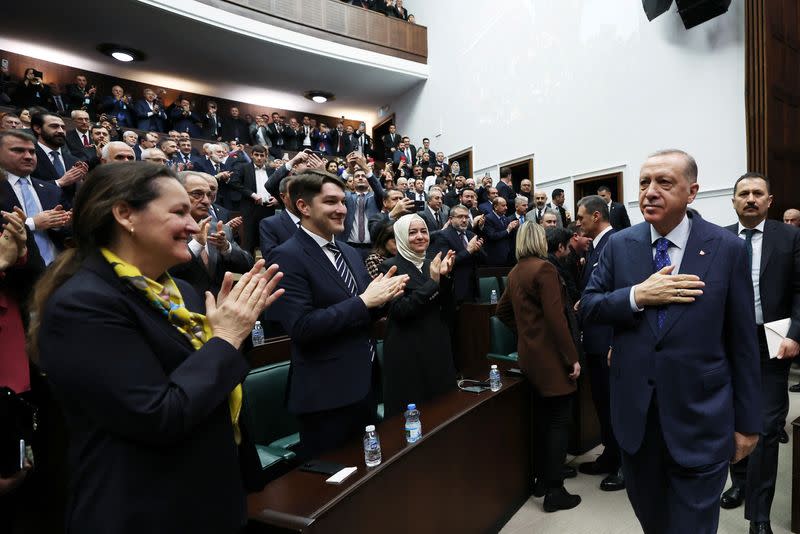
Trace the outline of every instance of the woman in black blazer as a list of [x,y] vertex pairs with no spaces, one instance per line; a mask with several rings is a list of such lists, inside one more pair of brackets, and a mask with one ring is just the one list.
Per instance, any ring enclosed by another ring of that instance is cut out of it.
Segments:
[[184,532],[217,534],[238,532],[245,520],[245,501],[237,456],[239,387],[249,367],[239,348],[258,316],[281,292],[271,293],[280,277],[275,266],[263,273],[261,261],[233,287],[229,272],[217,299],[207,292],[204,301],[188,284],[171,278],[166,270],[191,258],[186,241],[200,229],[191,217],[189,197],[171,170],[154,163],[135,162],[100,166],[91,173],[79,191],[74,207],[73,227],[77,247],[59,256],[37,287],[33,302],[40,322],[34,322],[31,333],[41,363],[61,403],[69,431],[70,497],[66,521],[67,532],[163,533]]
[[403,295],[390,303],[384,341],[384,394],[385,418],[403,412],[408,404],[423,402],[456,386],[456,376],[451,348],[448,323],[454,315],[451,274],[455,253],[449,250],[443,259],[441,252],[429,261],[425,255],[430,241],[426,224],[420,216],[413,214],[403,216],[394,223],[395,238],[398,254],[382,263],[381,271],[385,273],[393,266],[397,267],[396,276],[405,274],[409,276]]

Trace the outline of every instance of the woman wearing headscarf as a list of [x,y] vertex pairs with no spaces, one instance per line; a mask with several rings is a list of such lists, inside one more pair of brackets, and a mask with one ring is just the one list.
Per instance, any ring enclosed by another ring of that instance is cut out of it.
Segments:
[[380,270],[385,273],[393,266],[397,267],[397,275],[407,274],[409,278],[403,295],[392,302],[389,309],[384,342],[384,400],[386,417],[401,413],[409,403],[421,403],[455,387],[456,376],[451,349],[448,322],[454,311],[451,274],[456,253],[451,250],[443,256],[440,252],[432,259],[425,259],[430,240],[425,221],[415,213],[401,217],[394,224],[395,240],[398,252],[396,256],[385,261]]

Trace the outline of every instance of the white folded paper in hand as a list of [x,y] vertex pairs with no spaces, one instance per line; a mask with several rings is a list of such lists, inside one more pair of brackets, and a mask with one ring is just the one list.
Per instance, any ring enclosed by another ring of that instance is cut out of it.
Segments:
[[764,326],[770,358],[776,358],[782,341],[788,334],[791,320],[790,318],[786,318],[764,324]]

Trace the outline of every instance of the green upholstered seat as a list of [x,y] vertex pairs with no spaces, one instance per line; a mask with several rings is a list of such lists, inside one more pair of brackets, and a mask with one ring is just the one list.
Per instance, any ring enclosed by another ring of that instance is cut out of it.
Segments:
[[261,449],[257,453],[267,459],[269,449],[276,453],[283,449],[282,456],[287,459],[294,458],[295,454],[291,451],[299,442],[299,424],[295,417],[287,411],[285,400],[285,395],[288,379],[289,361],[272,364],[252,370],[247,376],[243,384],[243,404],[240,418],[246,429],[249,439]]
[[496,276],[491,276],[489,277],[483,277],[479,278],[479,295],[480,301],[486,303],[490,302],[491,292],[493,290],[497,291],[497,297],[500,298],[501,292],[498,280]]
[[517,347],[517,341],[515,333],[510,329],[495,316],[490,317],[490,349],[487,358],[491,360],[516,362],[518,360]]

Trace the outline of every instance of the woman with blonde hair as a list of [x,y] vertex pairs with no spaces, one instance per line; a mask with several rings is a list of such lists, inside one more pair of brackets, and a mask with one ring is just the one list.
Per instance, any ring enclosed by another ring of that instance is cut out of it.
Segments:
[[532,221],[527,221],[517,230],[516,245],[517,265],[509,272],[507,287],[497,306],[497,317],[518,334],[519,366],[532,385],[539,442],[535,455],[534,470],[537,477],[534,496],[544,496],[544,511],[549,512],[573,508],[581,502],[580,496],[569,494],[564,487],[562,474],[563,464],[567,450],[569,427],[572,411],[572,400],[580,370],[578,355],[564,310],[567,296],[556,269],[548,260],[547,241],[543,227]]

